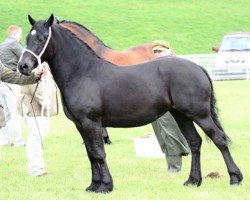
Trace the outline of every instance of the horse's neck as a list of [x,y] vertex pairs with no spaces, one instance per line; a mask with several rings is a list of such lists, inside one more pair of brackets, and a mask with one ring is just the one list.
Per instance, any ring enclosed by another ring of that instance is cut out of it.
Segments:
[[[88,45],[84,44],[79,44],[79,40],[71,36],[70,33],[65,32],[65,34],[59,31],[57,36],[52,38],[56,45],[55,53],[53,59],[49,61],[49,65],[51,66],[51,70],[56,82],[57,82],[58,86],[61,85],[61,86],[69,81],[79,72],[84,74],[88,69],[91,65],[90,63],[94,60],[99,58],[86,46]],[[65,80],[62,83],[61,80]]]
[[74,24],[66,23],[61,23],[60,26],[69,30],[73,33],[80,39],[86,43],[95,51],[98,56],[101,56],[104,51],[106,51],[106,49],[108,49],[96,36],[89,31],[85,29]]

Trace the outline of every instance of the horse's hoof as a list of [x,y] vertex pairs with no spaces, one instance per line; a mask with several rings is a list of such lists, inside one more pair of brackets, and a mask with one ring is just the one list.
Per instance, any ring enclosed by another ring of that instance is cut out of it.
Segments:
[[94,192],[100,187],[101,183],[102,182],[92,182],[90,186],[86,188],[86,191]]
[[239,173],[231,175],[230,178],[230,185],[240,185],[243,179],[243,176],[240,171]]
[[97,190],[94,191],[97,193],[108,193],[112,191],[113,189],[113,184],[111,183],[107,183],[109,184],[102,183]]
[[184,184],[184,186],[193,185],[199,187],[201,185],[202,181],[202,179],[189,178]]

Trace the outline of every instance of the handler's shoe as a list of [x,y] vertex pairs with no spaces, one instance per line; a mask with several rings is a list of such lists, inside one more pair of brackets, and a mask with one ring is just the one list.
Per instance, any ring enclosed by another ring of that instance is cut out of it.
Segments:
[[48,175],[48,173],[44,170],[46,169],[41,169],[41,170],[33,172],[29,172],[29,175],[33,177],[39,177]]
[[14,144],[12,143],[9,143],[5,144],[0,144],[0,146],[14,146]]
[[25,145],[25,141],[22,139],[21,139],[17,141],[14,141],[14,147],[24,147]]
[[167,156],[166,154],[166,158],[168,166],[168,172],[171,173],[177,173],[181,171],[182,161],[182,157],[180,156]]
[[14,144],[14,147],[25,147],[25,142],[18,144]]
[[38,177],[45,176],[46,176],[49,174],[46,172],[43,173],[36,176]]

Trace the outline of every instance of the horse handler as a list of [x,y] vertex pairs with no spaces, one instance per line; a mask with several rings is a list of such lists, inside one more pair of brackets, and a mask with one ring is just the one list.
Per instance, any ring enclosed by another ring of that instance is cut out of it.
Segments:
[[[189,154],[190,150],[186,140],[180,130],[176,122],[170,113],[171,112],[167,112],[161,117],[152,123],[153,130],[154,130],[156,137],[162,150],[165,155],[167,161],[168,167],[168,172],[173,173],[175,173],[181,171],[182,163],[182,156],[186,156]],[[164,56],[172,56],[174,55],[173,51],[170,47],[169,43],[165,41],[161,40],[157,40],[152,43],[152,50],[155,55],[156,58]]]
[[[1,61],[0,62],[0,84],[4,84],[1,82],[3,81],[8,83],[24,85],[37,83],[36,82],[36,79],[40,77],[43,72],[43,69],[40,68],[40,69],[34,71],[34,73],[32,73],[32,76],[26,76],[21,74],[17,72],[15,72],[8,68],[3,65]],[[5,121],[5,116],[3,107],[0,100],[0,129],[5,126],[6,122]]]
[[47,175],[47,171],[45,169],[45,165],[43,149],[43,141],[45,137],[46,133],[48,133],[50,125],[50,116],[58,114],[58,105],[56,84],[52,78],[49,67],[47,63],[43,63],[46,73],[41,77],[41,81],[38,86],[36,84],[25,86],[21,86],[20,92],[20,96],[18,106],[18,112],[24,116],[28,130],[28,135],[25,148],[27,157],[28,174],[31,176],[42,176]]

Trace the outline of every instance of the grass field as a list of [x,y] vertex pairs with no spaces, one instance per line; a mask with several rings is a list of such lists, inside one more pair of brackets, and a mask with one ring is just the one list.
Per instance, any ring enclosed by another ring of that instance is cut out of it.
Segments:
[[[165,160],[161,159],[139,158],[134,156],[133,138],[153,132],[150,125],[138,128],[120,129],[108,129],[113,143],[112,145],[106,147],[107,159],[114,181],[114,190],[111,194],[103,195],[89,193],[85,192],[85,188],[90,184],[91,176],[90,165],[82,141],[73,124],[66,119],[62,113],[56,117],[52,117],[52,121],[51,132],[47,137],[44,144],[44,148],[46,160],[46,168],[50,174],[46,177],[34,178],[27,176],[25,152],[23,148],[6,147],[2,147],[1,151],[0,172],[0,199],[53,199],[125,199],[230,199],[249,199],[250,177],[250,172],[249,168],[250,158],[248,151],[250,143],[249,124],[249,119],[250,107],[249,103],[250,93],[246,92],[250,86],[250,81],[226,81],[222,82],[215,82],[215,90],[217,95],[218,105],[222,122],[227,133],[232,140],[231,151],[236,162],[241,169],[244,175],[243,185],[236,187],[229,186],[229,179],[223,159],[219,152],[212,143],[207,143],[202,131],[203,143],[201,157],[203,183],[201,187],[186,187],[182,186],[183,182],[188,178],[190,167],[190,156],[184,158],[183,163],[183,169],[181,173],[172,175],[167,173]],[[223,176],[219,179],[210,179],[204,178],[207,174],[216,171]]]
[[[91,175],[90,166],[82,141],[73,124],[67,120],[61,110],[59,116],[52,117],[50,133],[45,140],[44,147],[46,165],[49,175],[45,177],[33,178],[27,175],[25,152],[23,148],[5,147],[1,148],[0,173],[0,200],[11,199],[39,200],[72,199],[172,199],[249,199],[250,180],[250,172],[249,168],[250,158],[248,151],[250,144],[250,126],[249,122],[250,108],[249,102],[250,96],[249,90],[250,86],[250,81],[226,81],[222,82],[214,82],[221,120],[227,133],[233,142],[231,146],[231,151],[236,162],[242,170],[244,177],[243,184],[238,187],[229,187],[229,179],[223,159],[219,152],[212,143],[207,143],[202,132],[203,142],[201,158],[203,181],[202,187],[182,187],[183,182],[188,178],[190,167],[190,156],[183,159],[183,169],[181,173],[173,175],[167,173],[165,159],[138,158],[134,156],[133,138],[153,132],[150,125],[138,128],[120,129],[108,128],[113,144],[106,147],[108,164],[114,180],[114,192],[104,195],[84,192],[86,187],[90,184]],[[6,27],[11,24],[17,24],[23,27],[25,36],[30,28],[26,15],[30,14],[36,19],[45,19],[53,12],[56,16],[81,23],[91,30],[109,46],[118,49],[123,49],[138,44],[152,41],[156,39],[169,40],[177,54],[210,53],[212,45],[217,45],[223,35],[229,32],[250,30],[250,0],[224,0],[218,1],[192,0],[188,1],[180,0],[169,1],[161,0],[122,0],[118,1],[76,0],[34,1],[28,0],[18,1],[0,1],[1,15],[0,40],[4,40]],[[207,174],[216,170],[223,176],[219,179],[210,179],[204,178]]]
[[212,45],[218,45],[223,35],[229,32],[236,31],[250,31],[250,11],[250,0],[219,0],[191,0],[187,1],[183,0],[175,0],[171,1],[161,0],[105,0],[101,1],[97,0],[76,0],[72,1],[66,0],[57,0],[53,1],[45,0],[36,1],[30,0],[15,1],[13,0],[5,1],[1,0],[0,3],[1,12],[0,41],[5,37],[6,28],[11,24],[17,24],[23,27],[25,36],[28,32],[30,27],[27,18],[28,13],[35,19],[46,19],[53,12],[55,16],[59,16],[60,18],[79,22],[87,27],[103,40],[105,44],[117,49],[122,49],[139,44],[149,42],[158,39],[164,39],[169,41],[172,45],[177,54],[206,53],[210,53]]

